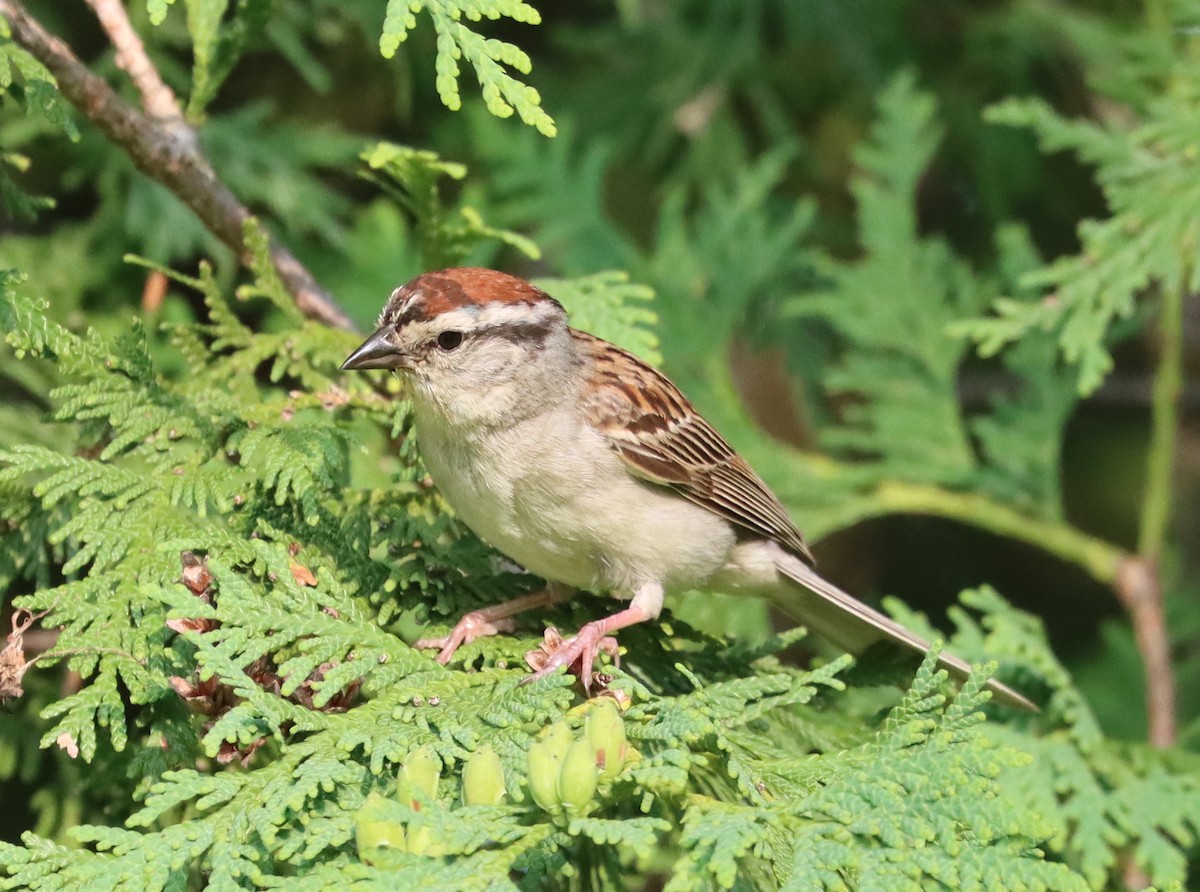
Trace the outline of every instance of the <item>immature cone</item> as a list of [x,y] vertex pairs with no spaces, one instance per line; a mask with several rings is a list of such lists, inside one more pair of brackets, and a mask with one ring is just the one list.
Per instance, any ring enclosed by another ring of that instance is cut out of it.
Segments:
[[547,741],[534,741],[527,752],[528,782],[531,795],[536,804],[546,811],[552,813],[557,812],[561,807],[557,786],[562,763],[562,759],[553,745]]
[[584,733],[593,750],[596,765],[600,772],[600,780],[611,780],[619,774],[625,763],[627,744],[623,720],[616,705],[611,699],[606,698],[594,704],[585,719]]
[[550,748],[551,752],[559,759],[564,758],[568,749],[574,740],[574,736],[569,725],[565,721],[559,720],[545,728],[539,739]]
[[402,801],[406,795],[410,797],[420,797],[431,801],[437,798],[437,789],[442,763],[433,748],[428,745],[424,745],[412,751],[405,759],[398,783],[398,792]]
[[429,826],[420,826],[415,829],[410,830],[408,837],[408,853],[416,855],[430,857],[439,857],[447,852],[444,844],[435,840]]
[[408,851],[405,829],[402,825],[393,821],[381,820],[372,816],[380,811],[379,807],[383,802],[383,798],[375,793],[368,796],[355,820],[355,842],[360,859],[369,862],[373,853],[378,849],[383,848],[393,849],[401,852]]
[[558,797],[568,812],[575,814],[582,813],[595,793],[598,781],[598,775],[594,752],[590,743],[585,737],[572,744],[562,762],[557,787]]
[[355,826],[355,837],[357,849],[360,859],[368,860],[374,850],[381,848],[390,848],[399,851],[407,851],[405,828],[396,822],[377,820],[357,820]]
[[506,792],[503,771],[499,756],[489,747],[483,747],[468,758],[464,766],[462,778],[463,782],[462,798],[465,805],[497,805],[505,800]]

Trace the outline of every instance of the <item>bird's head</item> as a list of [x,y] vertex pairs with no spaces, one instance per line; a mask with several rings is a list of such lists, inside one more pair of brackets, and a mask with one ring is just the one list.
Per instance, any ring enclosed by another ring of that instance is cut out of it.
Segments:
[[[575,356],[563,307],[551,297],[522,278],[483,268],[454,268],[421,275],[392,292],[373,333],[343,362],[342,369],[390,369],[404,372],[410,378],[418,405],[425,402],[455,421],[461,416],[476,417],[485,407],[489,412],[517,411],[522,403],[540,397],[547,375],[562,374]],[[481,400],[486,402],[486,407],[472,405]]]

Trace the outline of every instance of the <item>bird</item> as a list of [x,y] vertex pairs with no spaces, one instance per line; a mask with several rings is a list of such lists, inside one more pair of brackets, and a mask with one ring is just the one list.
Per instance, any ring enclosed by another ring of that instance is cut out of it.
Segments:
[[[821,577],[805,538],[767,485],[664,374],[618,346],[570,326],[562,304],[523,278],[491,269],[463,267],[423,273],[392,292],[371,335],[343,362],[342,370],[389,369],[407,378],[419,451],[434,483],[462,521],[479,537],[549,585],[545,590],[465,614],[445,637],[416,641],[417,646],[438,649],[437,660],[446,664],[459,646],[482,636],[511,630],[517,613],[564,600],[578,589],[604,591],[629,602],[624,608],[592,622],[552,649],[530,679],[576,665],[587,691],[598,652],[614,652],[616,631],[659,617],[667,593],[698,589],[764,597],[834,644],[855,653],[886,640],[924,655],[931,643]],[[997,700],[1036,711],[1029,699],[993,677],[987,683]],[[966,678],[970,664],[942,650],[937,662],[957,678]]]

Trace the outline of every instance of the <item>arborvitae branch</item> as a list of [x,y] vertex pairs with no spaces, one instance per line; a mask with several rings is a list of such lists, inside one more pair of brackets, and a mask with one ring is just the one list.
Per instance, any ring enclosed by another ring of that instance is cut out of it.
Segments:
[[1131,615],[1139,648],[1146,663],[1146,678],[1149,739],[1153,745],[1167,747],[1176,741],[1176,704],[1174,675],[1171,664],[1169,638],[1166,627],[1159,563],[1171,514],[1172,474],[1179,421],[1178,403],[1183,383],[1183,294],[1180,288],[1165,286],[1162,291],[1159,328],[1161,357],[1155,376],[1152,407],[1152,435],[1146,473],[1147,478],[1141,513],[1138,549],[1140,558],[1123,568],[1118,591]]
[[[217,176],[200,148],[194,131],[181,119],[166,122],[143,114],[120,99],[106,82],[87,69],[66,44],[45,30],[17,0],[0,0],[0,14],[10,23],[13,40],[41,62],[56,77],[61,93],[135,163],[140,171],[167,187],[246,265],[252,259],[243,239],[244,224],[251,214]],[[271,255],[274,266],[300,309],[308,316],[339,328],[352,329],[353,324],[333,299],[287,249],[272,238]]]

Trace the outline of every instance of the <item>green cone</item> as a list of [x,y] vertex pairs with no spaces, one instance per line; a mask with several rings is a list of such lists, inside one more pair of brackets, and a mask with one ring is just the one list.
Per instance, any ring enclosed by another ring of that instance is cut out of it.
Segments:
[[494,805],[502,803],[506,796],[506,791],[502,766],[499,756],[489,747],[485,746],[471,755],[464,765],[462,777],[463,783],[462,797],[464,805]]
[[572,744],[562,762],[557,786],[558,798],[570,813],[581,814],[596,792],[598,777],[595,754],[589,741],[584,737]]

